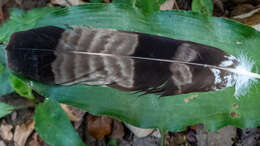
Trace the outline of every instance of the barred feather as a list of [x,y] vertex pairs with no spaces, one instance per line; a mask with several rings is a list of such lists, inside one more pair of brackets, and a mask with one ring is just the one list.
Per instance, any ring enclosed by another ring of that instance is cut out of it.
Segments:
[[251,69],[242,75],[236,68],[241,68],[241,63],[239,59],[219,49],[205,45],[192,42],[173,39],[154,35],[108,29],[102,29],[83,27],[77,27],[72,30],[66,30],[53,26],[50,26],[14,33],[11,38],[7,47],[8,65],[13,71],[28,78],[50,84],[58,84],[69,85],[79,83],[93,85],[106,85],[120,90],[129,91],[143,91],[146,93],[155,93],[164,96],[181,94],[193,92],[204,92],[218,90],[236,85],[241,76],[248,76],[247,81],[259,78],[258,74],[250,73]]

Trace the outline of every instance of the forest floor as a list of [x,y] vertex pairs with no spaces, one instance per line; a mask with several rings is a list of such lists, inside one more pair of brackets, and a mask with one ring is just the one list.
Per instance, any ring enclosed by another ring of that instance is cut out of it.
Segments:
[[[95,116],[83,111],[70,106],[62,105],[70,118],[76,130],[86,144],[90,146],[94,145],[98,146],[113,145],[116,141],[117,145],[126,146],[156,146],[160,144],[160,132],[156,129],[140,129],[114,119],[104,116]],[[230,126],[225,127],[215,132],[207,132],[201,124],[188,127],[184,132],[168,132],[166,135],[166,145],[169,146],[255,146],[260,145],[260,128],[244,129],[244,130]],[[0,124],[0,146],[43,146],[47,145],[37,134],[34,129],[34,123],[33,119],[34,111],[34,107],[15,111],[6,117],[1,119]],[[240,21],[253,27],[258,28],[260,23],[260,0],[213,0],[214,4],[214,16],[221,17],[226,17]],[[0,24],[4,23],[9,17],[9,8],[20,8],[25,10],[29,10],[35,8],[49,6],[60,6],[64,7],[72,5],[76,5],[88,2],[87,1],[77,0],[0,0]],[[187,10],[191,9],[191,0],[167,0],[166,3],[161,6],[161,9],[183,9]],[[13,102],[20,104],[27,101],[23,98],[14,93],[13,93],[0,100],[10,100],[7,102]],[[246,17],[242,15],[254,11],[256,12]],[[104,0],[108,4],[111,0]]]

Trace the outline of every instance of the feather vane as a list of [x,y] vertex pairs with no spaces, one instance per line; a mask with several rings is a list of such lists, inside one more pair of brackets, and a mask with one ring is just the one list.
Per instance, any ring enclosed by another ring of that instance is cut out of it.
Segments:
[[108,29],[101,29],[82,27],[77,27],[72,30],[66,30],[53,26],[49,26],[16,33],[13,34],[6,49],[8,58],[8,66],[15,72],[29,78],[50,84],[59,84],[70,85],[78,83],[93,85],[106,85],[120,90],[129,91],[143,91],[146,93],[156,93],[162,96],[175,95],[193,92],[204,92],[218,90],[233,86],[235,86],[235,96],[238,97],[246,94],[248,88],[260,78],[259,74],[251,72],[254,63],[244,56],[241,56],[237,58],[219,49],[205,45],[192,42],[172,39],[154,35]]

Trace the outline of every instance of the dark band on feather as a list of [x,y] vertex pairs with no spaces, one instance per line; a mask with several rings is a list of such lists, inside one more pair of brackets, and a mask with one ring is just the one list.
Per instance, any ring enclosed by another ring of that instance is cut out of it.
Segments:
[[[211,68],[207,68],[200,66],[151,60],[143,59],[136,59],[129,57],[127,58],[122,56],[131,56],[147,58],[165,59],[227,67],[234,68],[238,63],[234,57],[217,48],[187,41],[182,41],[154,35],[107,29],[101,29],[81,27],[77,27],[72,31],[65,31],[60,28],[51,26],[14,33],[11,38],[7,50],[9,67],[16,72],[32,79],[51,84],[70,84],[81,83],[93,85],[105,85],[122,90],[137,91],[144,91],[147,93],[157,93],[163,96],[180,94],[192,92],[198,92],[216,90],[234,85],[234,74],[227,71]],[[92,55],[82,53],[72,53],[72,51],[111,54],[115,56]]]
[[46,52],[40,50],[54,50],[58,43],[64,30],[60,28],[52,26],[45,27],[34,29],[14,33],[11,37],[8,45],[6,49],[8,58],[8,66],[15,72],[31,79],[32,79],[47,83],[53,83],[54,79],[54,75],[52,71],[51,64],[55,61],[56,57],[53,52]]

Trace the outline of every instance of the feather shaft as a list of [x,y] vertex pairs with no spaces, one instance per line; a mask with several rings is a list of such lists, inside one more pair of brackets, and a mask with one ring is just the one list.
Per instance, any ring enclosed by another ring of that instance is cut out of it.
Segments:
[[[60,49],[60,52],[66,52],[77,54],[90,55],[99,56],[116,57],[121,57],[131,59],[137,59],[144,60],[155,61],[171,63],[175,63],[191,65],[204,67],[209,68],[213,68],[227,71],[240,75],[244,75],[249,77],[254,78],[260,79],[260,74],[255,73],[247,71],[248,70],[242,69],[232,68],[216,66],[207,64],[203,64],[191,62],[182,61],[178,60],[163,59],[153,58],[144,57],[130,56],[120,55],[104,53],[86,52],[81,51],[77,51],[65,50],[67,51],[62,50],[62,51]],[[53,50],[41,49],[33,49],[36,51],[46,51],[53,52]],[[29,48],[24,48],[27,49]]]

